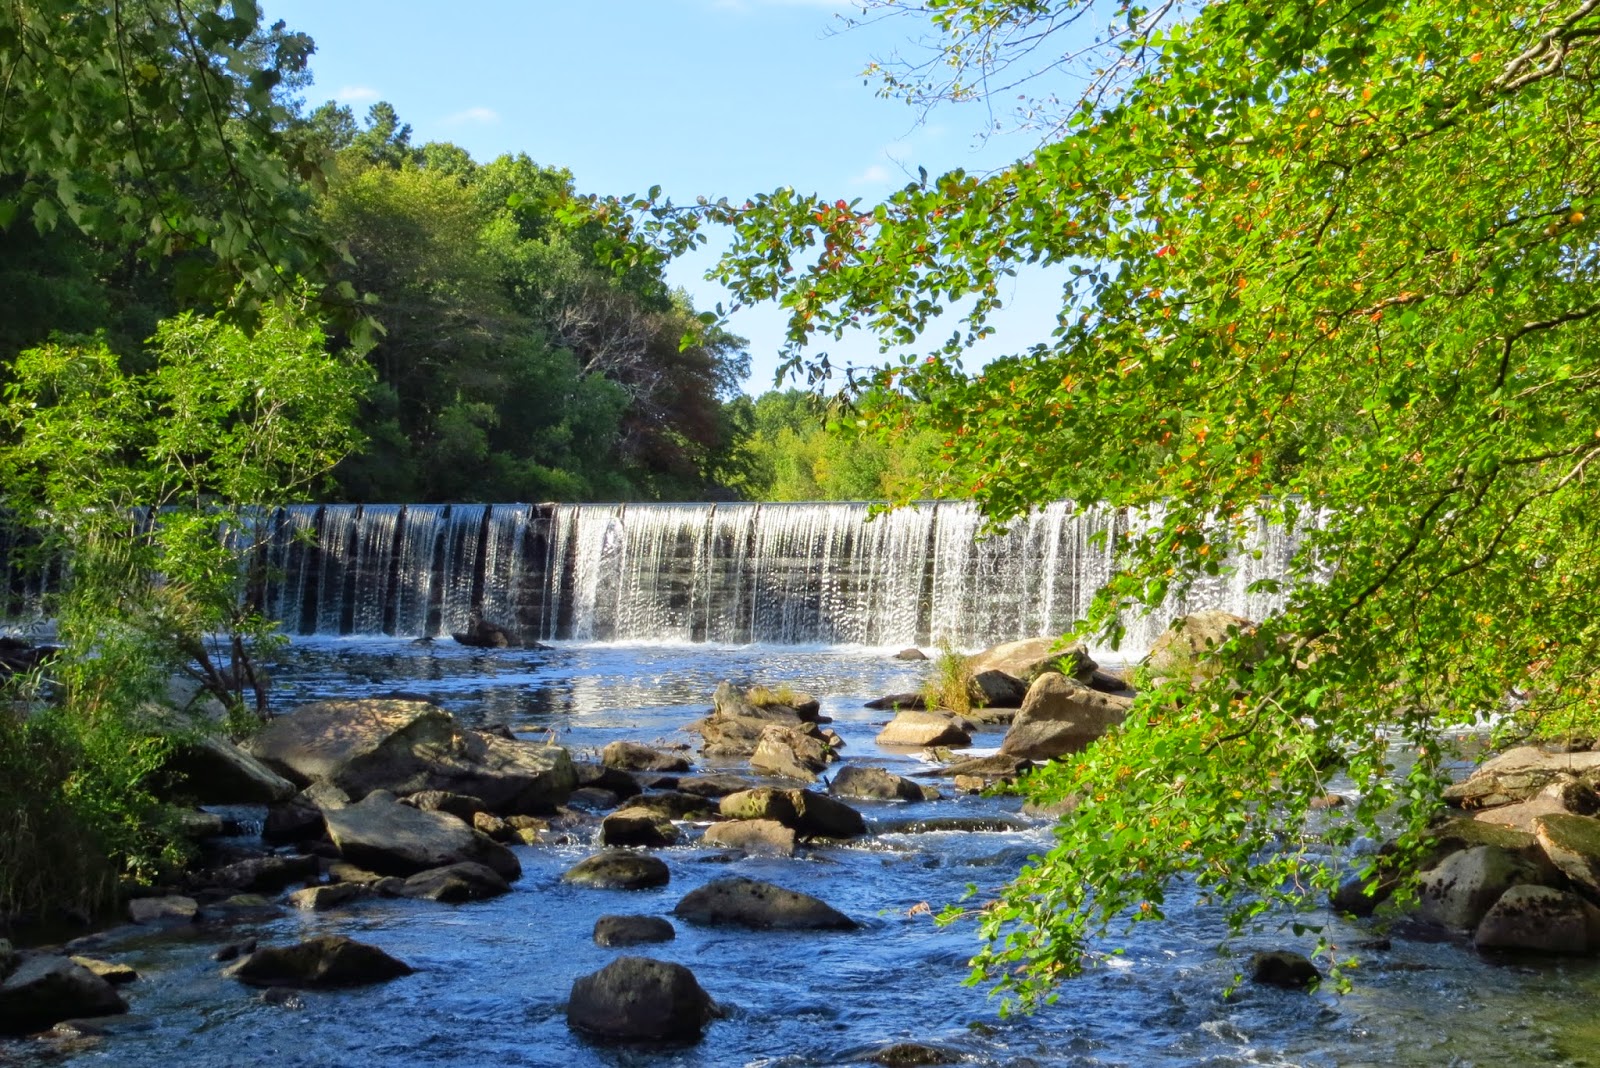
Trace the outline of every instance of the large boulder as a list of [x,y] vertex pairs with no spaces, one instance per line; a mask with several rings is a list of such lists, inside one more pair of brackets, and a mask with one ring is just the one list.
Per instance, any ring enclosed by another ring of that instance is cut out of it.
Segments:
[[521,876],[520,864],[510,850],[452,816],[436,811],[426,811],[398,803],[388,792],[375,791],[356,804],[325,813],[329,834],[344,859],[378,873],[404,876],[465,861],[484,863],[510,881]]
[[1545,855],[1581,892],[1600,898],[1600,819],[1566,813],[1540,815],[1533,822],[1533,832]]
[[968,660],[967,668],[975,676],[988,671],[1002,672],[1026,687],[1042,674],[1049,672],[1064,672],[1074,677],[1086,680],[1098,668],[1083,643],[1077,642],[1058,648],[1059,638],[1038,637],[1000,644],[980,652]]
[[670,816],[648,807],[631,805],[605,816],[601,824],[601,843],[608,846],[666,847],[676,844],[680,836]]
[[626,850],[612,850],[587,857],[561,875],[562,882],[602,889],[637,890],[667,885],[671,874],[667,865],[657,857]]
[[689,893],[674,907],[673,914],[694,923],[710,926],[735,926],[759,929],[802,929],[851,930],[859,926],[856,922],[815,897],[771,884],[745,878],[727,878],[713,881]]
[[785,686],[774,689],[763,686],[756,686],[742,691],[725,680],[718,685],[713,698],[714,710],[712,715],[724,717],[787,718],[792,716],[809,722],[823,722],[820,713],[820,702],[814,697]]
[[500,874],[487,866],[476,862],[463,862],[418,873],[407,878],[397,892],[399,896],[453,904],[486,899],[510,893],[510,886]]
[[246,751],[226,740],[208,733],[181,741],[166,758],[165,765],[172,794],[189,797],[201,805],[266,804],[285,801],[294,796],[299,787]]
[[1481,948],[1515,949],[1560,954],[1586,954],[1600,948],[1600,909],[1572,894],[1545,886],[1519,885],[1506,890],[1479,922],[1474,934],[1474,944]]
[[721,815],[730,820],[771,820],[792,828],[803,837],[850,838],[866,834],[865,821],[855,809],[821,793],[804,790],[779,790],[771,788],[759,788],[726,796],[721,801],[719,810]]
[[446,711],[426,702],[404,700],[330,700],[307,705],[273,721],[250,742],[250,752],[274,770],[300,783],[327,782],[357,800],[380,788],[401,795],[436,790],[478,797],[497,814],[551,812],[577,787],[576,774],[566,750],[559,747],[509,739],[500,735],[463,729]]
[[971,674],[969,681],[969,689],[976,705],[1005,709],[1019,708],[1028,691],[1028,684],[1004,672],[996,670],[985,670]]
[[963,727],[949,716],[936,712],[912,710],[905,710],[900,712],[876,735],[876,743],[882,746],[917,748],[933,746],[968,746],[971,742],[971,736]]
[[66,957],[42,955],[23,959],[0,984],[0,1034],[21,1035],[43,1030],[62,1020],[126,1013],[128,1006],[108,981]]
[[608,744],[602,749],[601,760],[606,767],[627,771],[682,772],[690,770],[693,762],[682,753],[664,751],[632,741],[619,740]]
[[1174,619],[1167,629],[1153,641],[1145,662],[1153,676],[1160,678],[1213,678],[1218,668],[1207,660],[1209,652],[1239,634],[1251,634],[1257,625],[1246,618],[1219,610],[1204,610]]
[[1081,751],[1112,727],[1122,722],[1132,704],[1131,699],[1097,691],[1059,673],[1047,673],[1037,678],[1031,686],[1022,708],[1005,735],[1001,748],[1001,753],[1033,760],[1043,760]]
[[851,764],[841,768],[829,784],[828,789],[831,794],[862,799],[919,801],[927,799],[927,793],[922,786],[914,781],[881,768]]
[[719,684],[714,697],[714,708],[710,715],[684,729],[703,735],[702,752],[707,755],[748,757],[754,754],[767,727],[774,724],[796,728],[809,737],[822,739],[817,724],[823,721],[817,700],[804,694],[758,687],[744,692],[725,681]]
[[1450,803],[1469,808],[1491,808],[1529,799],[1558,779],[1569,779],[1593,785],[1600,780],[1600,751],[1553,753],[1531,746],[1512,748],[1483,763],[1465,780],[1446,788],[1443,795]]
[[826,742],[806,734],[799,729],[778,724],[771,724],[765,728],[759,737],[756,748],[750,759],[752,769],[774,775],[815,783],[834,755],[832,749]]
[[1421,875],[1419,890],[1419,915],[1425,920],[1456,929],[1475,929],[1497,900],[1514,885],[1538,885],[1546,876],[1538,867],[1526,859],[1494,846],[1479,846],[1447,856],[1440,864]]
[[698,1040],[716,1008],[689,969],[678,964],[639,957],[622,957],[596,972],[579,978],[573,983],[566,1011],[569,1027],[603,1038],[634,1042],[645,1041],[681,1042]]
[[411,974],[414,969],[380,949],[345,937],[325,935],[311,938],[294,945],[258,948],[225,970],[223,974],[248,985],[266,987],[324,988],[356,986],[385,981]]

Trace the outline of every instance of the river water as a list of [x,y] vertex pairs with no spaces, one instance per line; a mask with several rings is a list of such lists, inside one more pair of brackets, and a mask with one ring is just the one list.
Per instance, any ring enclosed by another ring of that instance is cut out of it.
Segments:
[[[1017,799],[962,798],[912,804],[859,804],[881,832],[856,844],[816,848],[797,858],[728,860],[693,843],[661,851],[673,874],[667,888],[631,892],[576,889],[559,883],[560,873],[595,849],[590,843],[517,848],[524,872],[509,896],[460,906],[386,899],[228,928],[157,932],[125,927],[98,937],[90,953],[133,964],[142,978],[125,990],[134,1014],[104,1037],[64,1048],[70,1064],[154,1068],[230,1066],[759,1066],[858,1065],[890,1043],[916,1041],[937,1045],[967,1064],[1021,1066],[1270,1065],[1600,1065],[1600,967],[1589,961],[1484,961],[1460,943],[1394,939],[1388,951],[1365,953],[1349,993],[1293,993],[1243,984],[1229,997],[1224,992],[1254,948],[1312,948],[1285,928],[1259,931],[1220,953],[1221,917],[1175,892],[1168,920],[1096,947],[1122,955],[1063,986],[1059,1001],[1034,1017],[1001,1019],[996,1001],[962,983],[976,940],[970,923],[940,929],[917,905],[938,909],[972,886],[990,893],[1049,842],[1049,825],[1021,817]],[[453,644],[361,639],[298,639],[273,671],[279,710],[323,696],[359,696],[401,691],[426,695],[471,724],[506,723],[529,736],[554,736],[578,755],[616,739],[693,741],[678,728],[705,713],[716,682],[791,684],[817,695],[847,743],[846,758],[913,774],[923,766],[904,754],[879,751],[871,740],[886,715],[861,708],[866,697],[918,688],[927,665],[895,662],[882,649],[757,646],[566,644],[551,650],[476,651]],[[604,912],[667,913],[686,892],[712,879],[735,874],[764,879],[817,895],[864,924],[854,933],[772,933],[678,926],[675,942],[629,950],[686,964],[725,1011],[694,1048],[650,1051],[595,1045],[567,1029],[563,1006],[572,982],[619,955],[591,942],[592,923]],[[221,977],[211,955],[221,943],[247,937],[278,943],[324,932],[375,943],[418,969],[411,977],[364,989],[270,997]],[[996,830],[918,832],[909,821],[984,815]],[[1323,916],[1336,943],[1351,945],[1376,933]],[[63,1051],[0,1043],[0,1065]],[[998,745],[999,732],[978,736],[977,747]]]

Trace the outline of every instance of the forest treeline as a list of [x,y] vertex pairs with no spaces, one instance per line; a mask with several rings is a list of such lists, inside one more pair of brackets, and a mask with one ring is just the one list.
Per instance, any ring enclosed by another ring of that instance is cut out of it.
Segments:
[[[610,221],[578,190],[572,173],[519,153],[480,163],[451,142],[414,143],[411,129],[388,103],[376,103],[362,119],[334,101],[309,110],[291,96],[303,87],[290,77],[278,96],[290,98],[283,136],[322,170],[292,190],[331,254],[324,270],[334,342],[363,344],[375,375],[360,400],[358,428],[365,444],[335,470],[330,495],[353,501],[712,499],[842,499],[928,493],[931,451],[921,439],[888,444],[802,391],[773,392],[754,400],[740,392],[750,366],[744,343],[665,281],[666,255]],[[196,248],[152,261],[128,244],[70,226],[12,225],[0,245],[0,290],[12,294],[13,313],[0,322],[0,357],[6,362],[52,336],[101,336],[134,370],[158,322],[185,308],[206,309],[200,279],[214,250]]]

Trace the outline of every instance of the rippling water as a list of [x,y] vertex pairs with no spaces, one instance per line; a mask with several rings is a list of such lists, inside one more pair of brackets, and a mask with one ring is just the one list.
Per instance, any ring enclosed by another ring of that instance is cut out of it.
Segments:
[[[858,1065],[886,1044],[910,1040],[939,1044],[974,1065],[1128,1066],[1600,1064],[1600,968],[1588,961],[1490,963],[1460,944],[1394,940],[1392,950],[1367,955],[1348,995],[1292,993],[1243,985],[1230,999],[1222,995],[1250,949],[1311,946],[1284,930],[1259,933],[1220,955],[1221,918],[1175,892],[1168,921],[1099,948],[1125,951],[1113,962],[1063,986],[1058,1003],[1032,1018],[1003,1020],[983,991],[960,985],[976,941],[970,925],[941,928],[910,908],[926,901],[936,910],[972,884],[991,892],[1050,839],[1047,826],[1018,819],[1015,799],[964,799],[915,804],[861,804],[870,820],[984,814],[1020,830],[889,834],[796,858],[725,861],[693,844],[660,851],[673,873],[669,887],[637,892],[582,890],[559,883],[560,872],[593,850],[587,845],[518,848],[525,873],[508,896],[460,907],[388,899],[221,930],[110,932],[94,953],[133,964],[143,977],[126,991],[135,1014],[104,1039],[68,1053],[74,1064],[159,1068],[251,1065],[318,1066]],[[691,741],[677,730],[704,712],[717,681],[789,683],[818,694],[847,743],[846,758],[914,772],[916,760],[877,751],[871,739],[886,715],[860,708],[863,697],[918,687],[926,666],[892,661],[882,650],[577,644],[546,651],[472,651],[448,643],[351,640],[297,642],[274,671],[277,703],[403,691],[425,695],[471,723],[505,722],[583,751],[619,738]],[[606,912],[666,913],[689,889],[730,873],[765,879],[815,894],[864,923],[854,934],[750,932],[677,925],[677,941],[630,950],[687,964],[726,1012],[693,1048],[664,1052],[594,1046],[566,1028],[563,1006],[572,981],[619,955],[591,942],[593,920]],[[343,933],[378,945],[417,968],[411,977],[370,988],[272,998],[222,978],[209,956],[221,943],[249,936],[279,942],[315,933]],[[1371,938],[1374,931],[1325,918],[1337,943]],[[0,1044],[0,1066],[20,1051]],[[999,732],[976,739],[979,746],[998,744]]]

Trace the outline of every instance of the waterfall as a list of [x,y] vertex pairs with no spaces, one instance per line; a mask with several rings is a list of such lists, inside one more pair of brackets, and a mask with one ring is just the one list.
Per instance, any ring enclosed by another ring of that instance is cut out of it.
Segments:
[[[256,521],[268,532],[265,607],[291,634],[441,636],[465,629],[473,612],[527,640],[642,641],[902,646],[948,644],[965,649],[1024,636],[1063,633],[1084,616],[1095,593],[1111,575],[1113,545],[1133,525],[1156,521],[1109,509],[1079,510],[1059,501],[1013,521],[1005,533],[983,536],[983,517],[967,502],[928,502],[876,516],[861,503],[536,505],[312,505],[286,508]],[[1249,592],[1251,582],[1284,576],[1295,541],[1262,519],[1227,573],[1200,578],[1184,601],[1173,598],[1150,616],[1130,620],[1123,655],[1139,655],[1176,614],[1200,608],[1219,608],[1259,619],[1281,604],[1281,594]],[[16,566],[0,542],[1,607],[6,618],[19,619],[38,586]]]

